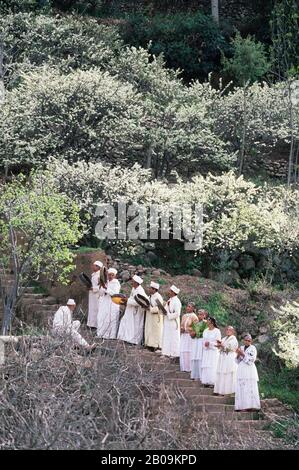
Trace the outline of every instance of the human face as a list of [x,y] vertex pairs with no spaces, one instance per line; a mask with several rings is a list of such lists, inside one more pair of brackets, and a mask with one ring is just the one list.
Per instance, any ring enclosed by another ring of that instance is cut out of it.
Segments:
[[150,295],[156,294],[155,293],[156,291],[157,290],[152,287],[149,288]]
[[214,327],[214,326],[213,322],[209,319],[208,318],[207,322],[209,329],[213,329]]
[[243,339],[243,341],[245,345],[246,346],[250,346],[252,344],[252,340],[250,339]]
[[226,332],[226,336],[230,336],[234,334],[234,332],[233,328],[229,327],[227,327],[225,331]]
[[108,280],[111,281],[115,278],[115,274],[113,273],[108,273]]
[[132,280],[131,283],[131,284],[133,288],[137,288],[139,285],[136,281]]
[[174,297],[176,294],[171,290],[169,290],[168,294],[170,298]]
[[72,313],[75,309],[77,307],[75,306],[77,305],[68,305],[68,307]]
[[192,313],[194,311],[194,307],[190,304],[187,304],[186,308],[186,312],[188,313]]
[[199,310],[198,314],[198,318],[200,321],[205,320],[207,316],[205,312],[200,312]]
[[100,269],[100,267],[94,264],[92,266],[92,271],[95,272],[99,271]]

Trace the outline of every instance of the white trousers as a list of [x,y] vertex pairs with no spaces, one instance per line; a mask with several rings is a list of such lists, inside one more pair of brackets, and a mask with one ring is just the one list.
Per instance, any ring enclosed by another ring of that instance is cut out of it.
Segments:
[[65,327],[57,327],[54,329],[54,333],[59,335],[61,336],[66,335],[70,335],[73,341],[77,344],[84,347],[88,346],[88,345],[87,341],[83,338],[79,332],[80,325],[80,321],[76,320],[74,322],[73,320],[71,327],[63,328]]

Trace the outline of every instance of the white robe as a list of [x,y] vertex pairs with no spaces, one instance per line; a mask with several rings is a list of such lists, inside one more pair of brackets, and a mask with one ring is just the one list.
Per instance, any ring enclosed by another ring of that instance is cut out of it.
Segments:
[[70,336],[75,343],[80,345],[84,347],[88,346],[87,341],[82,337],[78,331],[80,327],[80,323],[78,320],[74,321],[72,319],[72,313],[68,306],[61,306],[57,311],[54,316],[53,323],[53,330],[54,334],[60,335],[62,336],[66,335]]
[[89,296],[88,315],[87,326],[96,328],[97,326],[97,320],[99,304],[99,289],[100,291],[99,281],[100,271],[96,271],[98,272],[93,272],[91,278],[92,286],[92,290],[89,291]]
[[[203,354],[202,359],[201,380],[203,384],[211,385],[215,385],[216,375],[216,371],[218,362],[219,354],[218,348],[216,346],[217,340],[221,340],[221,331],[217,328],[210,330],[205,328],[203,335]],[[205,344],[208,340],[210,346],[206,347]]]
[[255,409],[259,410],[261,407],[258,386],[259,379],[255,363],[257,352],[255,346],[251,345],[246,349],[243,345],[241,348],[245,353],[245,357],[240,357],[236,359],[237,365],[235,400],[235,409],[238,410]]
[[155,292],[154,294],[150,296],[150,302],[151,306],[149,310],[146,311],[145,332],[145,346],[156,348],[162,348],[163,319],[163,314],[159,310],[156,304],[157,299],[163,304],[163,298],[159,292]]
[[203,353],[203,338],[199,338],[195,337],[196,338],[192,338],[191,357],[191,379],[197,379],[201,380],[202,355]]
[[219,358],[218,363],[216,374],[216,379],[215,383],[214,392],[222,395],[231,394],[235,393],[236,373],[237,368],[236,359],[236,354],[235,352],[238,346],[238,342],[235,336],[231,335],[231,336],[223,338],[222,343],[224,350],[220,350]]
[[117,334],[117,330],[119,318],[119,306],[113,303],[111,297],[112,295],[119,294],[120,290],[120,282],[115,278],[107,282],[107,288],[101,287],[99,291],[99,305],[97,323],[97,336],[102,338],[109,339],[115,339]]
[[193,338],[189,335],[192,330],[191,326],[194,321],[199,321],[195,313],[187,313],[183,315],[181,322],[181,327],[183,331],[180,337],[180,370],[182,371],[191,372],[191,354]]
[[147,297],[144,290],[140,284],[136,289],[134,288],[132,289],[131,294],[128,300],[124,315],[121,320],[118,334],[117,338],[124,341],[134,344],[142,344],[145,310],[135,301],[134,297],[137,293]]
[[170,298],[167,302],[165,306],[167,313],[164,318],[163,334],[162,345],[162,354],[167,356],[176,357],[180,357],[180,321],[181,307],[181,302],[177,296],[175,296]]

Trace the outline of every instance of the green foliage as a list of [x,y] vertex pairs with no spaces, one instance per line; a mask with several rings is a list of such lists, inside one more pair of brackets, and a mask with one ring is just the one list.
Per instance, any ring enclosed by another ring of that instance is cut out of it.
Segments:
[[65,195],[56,193],[52,185],[42,184],[34,177],[32,181],[27,182],[20,176],[1,187],[0,210],[1,260],[4,266],[9,263],[11,257],[16,257],[20,278],[24,285],[33,279],[37,279],[40,274],[59,277],[63,281],[71,270],[73,257],[69,247],[76,244],[82,236],[82,228],[79,218],[79,213],[76,204]]
[[249,36],[243,39],[238,32],[233,40],[232,40],[233,54],[232,58],[228,59],[223,56],[223,71],[232,76],[236,83],[241,86],[249,85],[262,78],[269,70],[271,66],[265,50],[265,46],[261,42],[256,42],[253,38]]
[[197,299],[197,304],[199,308],[207,310],[211,316],[216,318],[218,325],[223,327],[228,325],[229,321],[229,313],[227,309],[226,304],[225,298],[223,294],[218,292],[214,292],[209,296],[208,300],[204,300],[200,295]]
[[271,50],[274,67],[274,71],[278,76],[280,80],[291,75],[299,74],[299,64],[298,60],[299,54],[299,44],[298,37],[299,21],[298,4],[297,0],[276,0],[271,19],[272,39],[272,46]]
[[0,18],[0,29],[3,35],[4,61],[4,76],[6,85],[11,88],[19,83],[20,74],[46,64],[56,67],[65,73],[78,69],[86,70],[96,66],[104,69],[115,53],[121,49],[122,43],[116,29],[100,24],[95,20],[89,18],[84,20],[71,15],[64,17],[20,13],[13,15],[7,15]]
[[279,371],[264,367],[259,370],[259,377],[260,379],[259,386],[261,398],[277,398],[281,401],[291,406],[298,413],[299,409],[298,388],[299,372],[298,368],[290,370],[291,369],[284,368]]
[[219,28],[210,16],[206,15],[200,11],[189,13],[159,14],[149,17],[142,14],[129,16],[127,19],[128,23],[124,30],[123,35],[125,41],[136,46],[146,47],[150,42],[150,52],[156,55],[163,54],[167,64],[170,68],[183,70],[185,78],[189,80],[196,77],[202,79],[206,78],[209,73],[219,68],[220,60],[220,49],[227,50],[228,46]]

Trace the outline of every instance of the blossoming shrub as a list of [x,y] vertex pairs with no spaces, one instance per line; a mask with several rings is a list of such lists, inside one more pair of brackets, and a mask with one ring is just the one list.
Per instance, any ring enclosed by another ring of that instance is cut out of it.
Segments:
[[273,323],[273,329],[277,342],[277,349],[275,352],[285,363],[288,368],[299,368],[299,303],[295,302],[288,302],[279,309],[273,309],[276,315],[276,319]]

